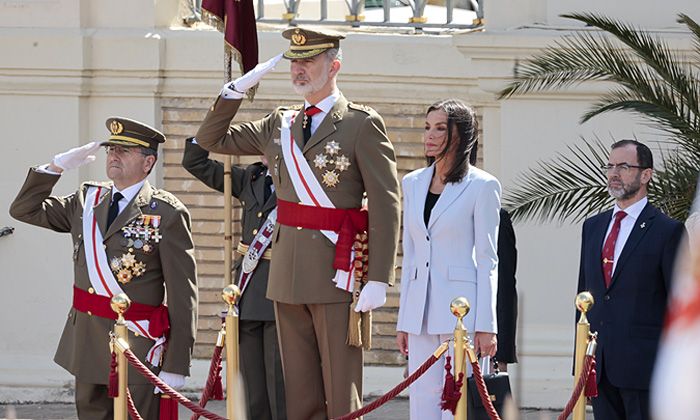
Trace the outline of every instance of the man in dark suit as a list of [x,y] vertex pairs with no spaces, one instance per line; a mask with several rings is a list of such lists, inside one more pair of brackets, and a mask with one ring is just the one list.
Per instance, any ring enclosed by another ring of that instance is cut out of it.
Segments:
[[598,378],[598,397],[592,400],[596,420],[629,419],[649,419],[649,386],[670,290],[675,257],[685,231],[683,224],[666,216],[647,201],[648,186],[653,174],[653,157],[648,147],[634,140],[622,140],[613,144],[608,164],[603,167],[607,174],[609,194],[615,198],[615,208],[585,220],[583,228],[578,291],[590,290],[596,303],[588,313],[591,329],[598,332],[598,345],[596,354]]
[[[284,393],[284,384],[272,301],[265,297],[267,288],[271,254],[272,248],[270,244],[247,280],[239,305],[240,329],[240,363],[245,386],[248,418],[265,420],[270,419],[286,419],[286,407]],[[234,164],[231,168],[232,195],[240,200],[243,210],[241,219],[242,235],[237,251],[241,256],[237,263],[236,282],[241,278],[241,262],[254,238],[264,226],[271,212],[275,209],[277,200],[267,166],[261,161],[243,168]],[[209,152],[203,149],[191,138],[186,141],[182,164],[184,168],[210,188],[223,192],[224,188],[224,168],[221,162],[209,159]]]

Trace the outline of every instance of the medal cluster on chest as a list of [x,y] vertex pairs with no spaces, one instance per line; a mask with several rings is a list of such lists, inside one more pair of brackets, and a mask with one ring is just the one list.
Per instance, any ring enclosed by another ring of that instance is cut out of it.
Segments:
[[134,220],[127,225],[121,228],[123,237],[121,241],[122,246],[127,248],[127,252],[118,257],[113,257],[110,262],[110,267],[120,283],[126,284],[145,273],[146,269],[146,264],[136,258],[135,250],[137,249],[146,254],[151,254],[162,238],[159,228],[161,220],[161,216],[157,215],[142,215],[141,217]]

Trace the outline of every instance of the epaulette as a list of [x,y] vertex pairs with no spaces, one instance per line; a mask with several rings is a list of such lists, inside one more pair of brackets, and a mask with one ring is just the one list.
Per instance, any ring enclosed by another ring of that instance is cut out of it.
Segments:
[[161,189],[155,189],[152,195],[152,198],[157,199],[171,205],[172,207],[177,208],[183,208],[184,206],[180,200],[176,196],[169,192]]
[[351,102],[350,103],[349,101],[348,106],[349,107],[356,110],[362,111],[368,114],[376,114],[376,111],[372,108],[368,106]]

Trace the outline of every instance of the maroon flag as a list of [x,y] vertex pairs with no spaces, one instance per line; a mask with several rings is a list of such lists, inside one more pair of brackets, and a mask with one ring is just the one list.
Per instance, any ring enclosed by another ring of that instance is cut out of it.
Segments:
[[258,47],[256,23],[253,0],[202,0],[202,6],[203,12],[214,24],[219,31],[223,32],[227,51],[231,54],[232,58],[239,63],[242,73],[248,72],[258,64]]

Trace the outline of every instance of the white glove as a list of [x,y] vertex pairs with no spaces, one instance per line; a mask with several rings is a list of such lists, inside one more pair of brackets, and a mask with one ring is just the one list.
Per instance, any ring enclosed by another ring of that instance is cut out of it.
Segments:
[[273,57],[267,61],[259,64],[254,68],[245,74],[231,82],[225,84],[221,92],[221,97],[225,99],[242,99],[245,95],[246,91],[259,83],[263,76],[275,68],[276,64],[281,60],[282,54]]
[[83,146],[71,149],[65,152],[55,155],[53,161],[54,165],[64,170],[69,170],[77,168],[88,163],[93,162],[96,158],[94,154],[95,151],[100,148],[100,144],[96,142],[91,142]]
[[[184,387],[186,378],[184,375],[172,373],[164,371],[161,371],[159,375],[160,379],[172,388],[176,390],[180,389]],[[154,390],[154,394],[162,393],[162,389],[161,391],[157,386]]]
[[386,302],[386,291],[388,284],[382,282],[372,281],[368,281],[362,290],[355,308],[355,312],[366,312],[383,306]]

